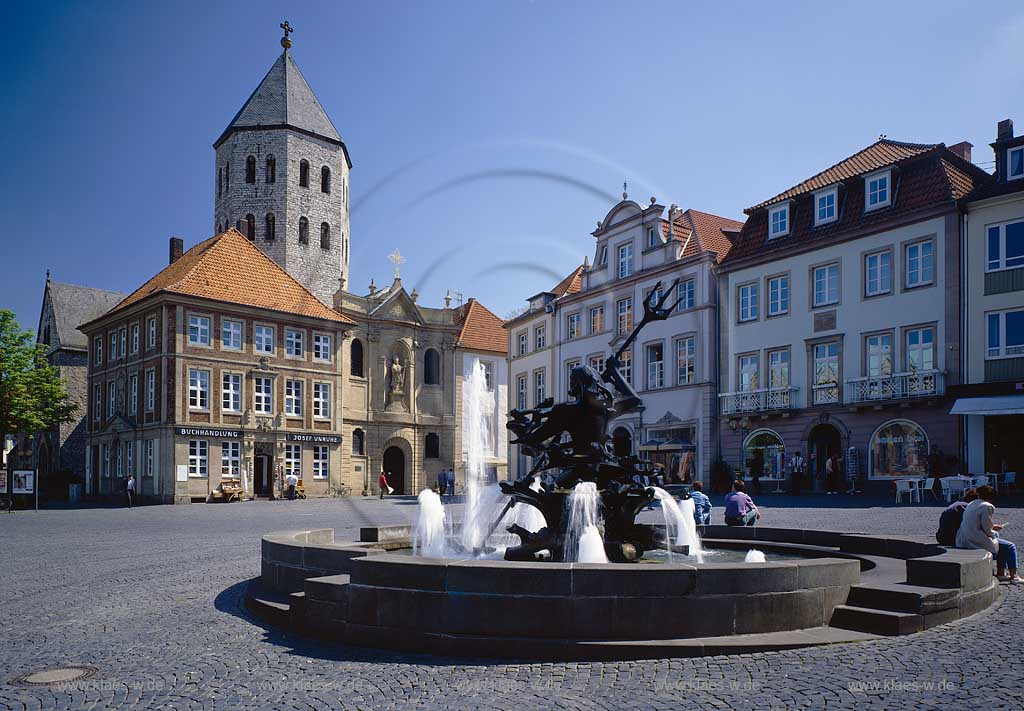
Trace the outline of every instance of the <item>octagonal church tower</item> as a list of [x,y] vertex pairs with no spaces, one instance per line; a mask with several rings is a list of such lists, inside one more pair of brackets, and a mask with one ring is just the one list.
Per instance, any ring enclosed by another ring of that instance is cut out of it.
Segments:
[[338,132],[301,73],[291,54],[290,28],[284,23],[283,52],[214,144],[216,155],[215,225],[217,233],[234,226],[329,307],[338,288],[347,283],[349,264],[349,175],[351,164],[347,149]]

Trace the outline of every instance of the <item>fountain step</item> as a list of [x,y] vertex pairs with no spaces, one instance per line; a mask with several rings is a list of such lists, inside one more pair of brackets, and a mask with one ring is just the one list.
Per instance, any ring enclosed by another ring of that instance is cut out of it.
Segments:
[[901,636],[921,631],[924,627],[924,618],[921,614],[876,609],[846,605],[835,606],[830,624],[833,627],[887,636]]
[[269,590],[258,583],[251,582],[246,595],[246,607],[255,617],[268,624],[276,626],[288,626],[291,621],[291,602],[288,595],[284,595]]
[[859,584],[851,587],[847,601],[848,605],[864,608],[929,615],[941,611],[958,607],[960,593],[959,589],[938,588],[898,583]]
[[644,640],[573,640],[512,637],[490,637],[437,633],[403,634],[396,638],[396,630],[365,626],[350,622],[346,625],[345,642],[357,645],[395,647],[398,638],[398,646],[413,651],[448,655],[493,657],[519,659],[566,661],[605,661],[697,657],[730,654],[749,654],[879,639],[878,635],[830,627],[823,627],[768,633],[699,638]]

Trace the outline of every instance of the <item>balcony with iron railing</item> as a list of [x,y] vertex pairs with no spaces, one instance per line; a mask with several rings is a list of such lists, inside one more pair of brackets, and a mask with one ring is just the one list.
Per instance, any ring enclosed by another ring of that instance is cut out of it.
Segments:
[[793,387],[781,387],[750,390],[719,394],[722,415],[781,410],[787,410],[793,407],[793,394],[797,389]]
[[856,404],[939,396],[944,394],[944,371],[931,369],[864,377],[847,380],[845,386],[845,398],[847,403]]

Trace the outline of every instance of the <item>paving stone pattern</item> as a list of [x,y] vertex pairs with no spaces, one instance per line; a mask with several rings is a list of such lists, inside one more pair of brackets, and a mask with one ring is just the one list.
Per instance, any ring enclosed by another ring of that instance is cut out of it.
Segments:
[[[1000,602],[977,616],[911,636],[857,644],[730,657],[606,663],[506,663],[412,655],[310,642],[257,625],[243,608],[244,582],[259,574],[259,534],[272,530],[334,526],[342,537],[355,537],[359,526],[405,523],[416,511],[409,499],[357,499],[23,512],[0,517],[0,709],[217,708],[246,709],[796,709],[931,708],[1024,709],[1024,645],[1018,623],[1024,604],[1024,587],[1005,587]],[[763,497],[764,524],[899,534],[931,534],[938,514],[938,506],[894,506],[845,497]],[[21,686],[10,683],[21,675],[74,664],[98,669],[94,677],[60,686]],[[1010,522],[1007,537],[1019,530],[1024,543],[1024,509],[1001,508],[996,517]],[[672,610],[651,610],[654,615],[671,615]]]

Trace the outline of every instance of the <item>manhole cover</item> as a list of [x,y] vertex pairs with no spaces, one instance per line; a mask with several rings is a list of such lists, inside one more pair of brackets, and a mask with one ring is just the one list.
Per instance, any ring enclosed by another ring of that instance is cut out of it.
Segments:
[[73,666],[50,669],[36,672],[21,676],[14,681],[19,683],[31,685],[50,685],[70,682],[87,678],[95,674],[96,670],[90,667]]

